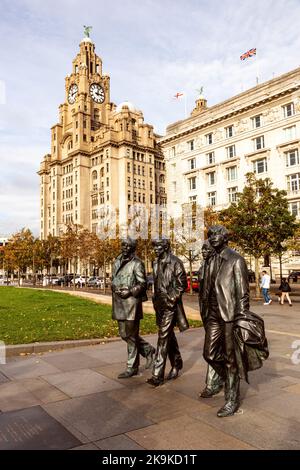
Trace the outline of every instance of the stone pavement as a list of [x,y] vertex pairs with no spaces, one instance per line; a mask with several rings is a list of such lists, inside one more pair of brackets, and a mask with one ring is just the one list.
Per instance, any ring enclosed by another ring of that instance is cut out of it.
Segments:
[[[292,308],[275,304],[265,306],[253,302],[252,310],[264,316],[270,349],[270,358],[260,370],[250,373],[250,386],[243,382],[241,387],[243,400],[240,413],[228,418],[218,419],[215,413],[225,400],[222,394],[210,399],[198,399],[197,394],[204,384],[206,368],[202,355],[204,334],[203,329],[190,330],[177,335],[184,360],[184,368],[179,378],[155,389],[145,383],[150,374],[144,367],[143,358],[139,376],[124,380],[117,380],[117,374],[125,368],[126,346],[122,341],[24,357],[9,358],[8,363],[0,367],[0,449],[78,449],[133,450],[144,449],[153,450],[182,449],[186,450],[217,449],[300,449],[300,303],[296,302]],[[147,338],[155,345],[155,334]],[[299,353],[291,347],[296,340]]]

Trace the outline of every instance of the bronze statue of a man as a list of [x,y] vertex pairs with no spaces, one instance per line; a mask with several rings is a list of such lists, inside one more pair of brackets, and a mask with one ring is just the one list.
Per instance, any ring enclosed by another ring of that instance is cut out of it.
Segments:
[[142,302],[147,300],[146,290],[147,283],[144,264],[135,254],[137,241],[129,238],[122,240],[121,245],[122,252],[116,259],[113,266],[112,275],[112,318],[118,321],[119,331],[120,336],[127,344],[128,357],[126,370],[118,375],[118,378],[128,378],[138,374],[139,362],[139,354],[146,358],[146,368],[150,368],[152,364],[155,351],[153,346],[140,337],[139,332],[140,321],[143,317]]
[[[199,304],[201,316],[204,328],[206,328],[209,312],[209,297],[208,274],[211,264],[216,253],[214,249],[210,244],[208,240],[205,240],[202,246],[202,254],[203,262],[200,268],[198,273],[199,287]],[[206,387],[198,394],[202,398],[209,398],[217,394],[222,390],[223,386],[223,381],[219,375],[209,363],[207,367],[206,382]]]
[[217,413],[218,417],[224,417],[232,415],[238,410],[240,403],[240,380],[235,352],[234,335],[234,326],[235,318],[240,315],[246,315],[249,310],[249,288],[247,267],[244,258],[228,247],[228,232],[223,226],[217,225],[209,228],[208,237],[209,242],[216,252],[209,266],[207,273],[207,288],[208,307],[205,331],[204,358],[213,368],[225,383],[225,403]]
[[182,304],[182,295],[187,287],[187,278],[182,261],[171,253],[169,239],[162,238],[153,241],[154,250],[157,257],[153,267],[154,288],[153,303],[156,314],[156,321],[158,328],[158,337],[156,353],[152,373],[152,378],[148,379],[148,383],[154,386],[161,385],[164,381],[164,376],[167,357],[169,357],[171,368],[166,380],[176,379],[180,370],[182,369],[183,363],[174,331],[174,328],[177,324],[182,332],[189,327]]

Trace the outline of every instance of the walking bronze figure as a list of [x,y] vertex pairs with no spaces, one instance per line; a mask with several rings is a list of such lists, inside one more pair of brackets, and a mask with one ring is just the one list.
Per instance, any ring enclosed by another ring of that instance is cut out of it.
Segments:
[[164,382],[165,369],[167,357],[169,358],[171,365],[171,369],[166,380],[176,379],[183,366],[183,363],[178,344],[173,328],[177,325],[181,331],[187,330],[189,326],[185,314],[182,301],[182,295],[187,287],[187,276],[182,261],[171,253],[169,240],[162,238],[153,241],[154,250],[157,257],[153,267],[154,289],[153,303],[156,314],[156,321],[158,328],[158,337],[156,353],[152,373],[152,378],[148,379],[148,383],[154,386],[158,386]]
[[128,357],[126,370],[119,374],[118,378],[128,378],[138,374],[140,355],[146,358],[146,368],[150,368],[153,360],[155,349],[152,345],[145,341],[139,334],[140,321],[143,317],[142,302],[147,300],[146,290],[147,283],[144,264],[135,254],[137,241],[129,238],[121,242],[122,253],[116,259],[113,266],[112,275],[112,318],[118,321],[119,332],[120,336],[127,344]]

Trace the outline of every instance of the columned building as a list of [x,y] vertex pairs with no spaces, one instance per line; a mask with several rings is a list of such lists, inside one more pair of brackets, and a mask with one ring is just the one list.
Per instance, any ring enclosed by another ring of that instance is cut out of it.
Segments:
[[166,135],[160,139],[166,163],[168,208],[172,216],[178,215],[183,204],[195,202],[204,207],[211,206],[217,210],[225,208],[237,198],[237,192],[242,191],[245,183],[245,174],[252,171],[260,178],[269,177],[277,188],[286,190],[290,211],[298,217],[300,213],[300,163],[299,159],[300,145],[300,67],[290,72],[259,85],[216,105],[208,107],[204,97],[200,96],[189,118],[173,123],[167,127]]
[[102,59],[95,54],[95,45],[88,36],[81,41],[79,53],[73,61],[71,74],[65,78],[65,102],[59,106],[59,122],[51,128],[51,153],[44,156],[39,169],[40,181],[41,219],[40,232],[41,238],[45,239],[50,234],[59,236],[69,223],[78,224],[96,233],[99,219],[105,211],[100,210],[109,207],[113,208],[117,213],[119,224],[126,224],[132,204],[142,204],[148,209],[155,204],[166,206],[165,175],[165,163],[152,126],[144,122],[143,113],[130,103],[125,101],[117,106],[110,101],[110,77],[102,73]]

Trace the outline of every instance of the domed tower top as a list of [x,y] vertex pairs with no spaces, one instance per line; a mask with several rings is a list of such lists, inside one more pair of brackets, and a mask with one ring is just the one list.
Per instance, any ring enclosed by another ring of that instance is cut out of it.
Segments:
[[202,87],[198,90],[199,95],[196,101],[195,102],[196,105],[191,114],[192,117],[201,113],[206,109],[207,109],[207,101],[205,98],[203,94],[203,87]]

